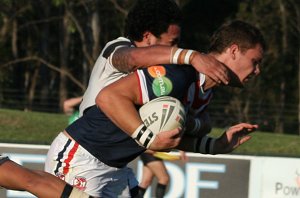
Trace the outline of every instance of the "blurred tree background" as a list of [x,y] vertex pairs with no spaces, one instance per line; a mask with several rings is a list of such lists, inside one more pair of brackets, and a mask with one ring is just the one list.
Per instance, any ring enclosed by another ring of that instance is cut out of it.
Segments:
[[[82,95],[88,83],[89,75],[98,56],[106,42],[123,34],[124,20],[129,9],[133,4],[135,0],[0,0],[0,108],[22,109],[28,111],[62,112],[61,107],[63,101],[67,98]],[[221,87],[217,88],[210,110],[214,124],[218,127],[225,127],[241,121],[260,124],[260,130],[278,133],[300,134],[300,108],[299,104],[300,82],[300,0],[175,0],[183,10],[184,18],[181,46],[205,52],[209,41],[209,37],[223,22],[234,19],[242,19],[255,25],[261,29],[267,42],[268,46],[259,77],[254,79],[242,90]]]

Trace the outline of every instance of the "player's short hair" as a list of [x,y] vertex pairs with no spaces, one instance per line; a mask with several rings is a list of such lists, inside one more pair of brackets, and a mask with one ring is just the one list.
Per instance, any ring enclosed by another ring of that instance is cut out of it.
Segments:
[[147,31],[151,32],[155,36],[159,38],[162,33],[167,32],[169,25],[174,24],[181,26],[182,14],[180,9],[174,0],[137,0],[136,4],[133,7],[129,12],[127,18],[125,22],[125,36],[129,38],[130,40],[135,41],[141,41],[143,38],[143,34]]
[[241,48],[242,52],[255,47],[255,45],[260,44],[265,51],[266,47],[265,41],[262,34],[259,29],[252,25],[246,22],[238,20],[236,20],[231,22],[223,24],[220,28],[216,30],[212,36],[210,41],[210,45],[208,49],[209,52],[215,52],[220,53],[224,52],[227,48],[233,44],[236,44]]

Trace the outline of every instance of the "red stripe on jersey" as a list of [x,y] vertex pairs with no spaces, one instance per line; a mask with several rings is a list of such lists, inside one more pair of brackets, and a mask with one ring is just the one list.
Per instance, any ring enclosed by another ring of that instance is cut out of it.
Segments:
[[74,155],[77,150],[79,146],[79,145],[76,141],[74,145],[68,154],[68,156],[66,160],[63,162],[66,164],[64,168],[63,169],[63,174],[67,174],[69,171],[70,163],[71,161],[74,157]]

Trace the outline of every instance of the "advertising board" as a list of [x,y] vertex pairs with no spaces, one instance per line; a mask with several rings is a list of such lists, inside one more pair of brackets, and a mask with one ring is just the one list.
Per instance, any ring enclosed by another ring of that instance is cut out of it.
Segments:
[[[191,153],[187,153],[188,161],[184,163],[179,160],[173,161],[164,161],[170,176],[170,183],[167,190],[166,198],[238,198],[293,198],[300,197],[300,158],[294,158],[274,157],[231,155],[204,155]],[[50,147],[46,145],[0,144],[0,153],[7,155],[14,161],[30,169],[43,170],[47,151]],[[30,193],[8,190],[0,188],[0,198],[29,198],[34,197]],[[142,174],[142,163],[138,157],[136,160],[132,161],[129,165],[134,171],[139,180]],[[154,181],[151,188],[146,191],[145,198],[150,198],[155,197],[154,190],[155,192],[156,181]],[[176,151],[170,153],[177,155]]]

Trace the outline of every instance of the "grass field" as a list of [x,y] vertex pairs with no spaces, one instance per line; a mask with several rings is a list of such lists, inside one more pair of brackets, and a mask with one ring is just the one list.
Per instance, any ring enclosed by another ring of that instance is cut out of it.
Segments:
[[[11,143],[45,144],[50,144],[55,136],[67,126],[67,116],[60,114],[49,113],[31,112],[27,112],[14,110],[0,109],[0,142]],[[258,155],[278,156],[295,157],[300,157],[300,136],[292,135],[287,135],[268,133],[258,131],[252,134],[252,139],[248,142],[236,150],[233,154]],[[219,135],[224,131],[216,128],[211,132],[215,136]]]

